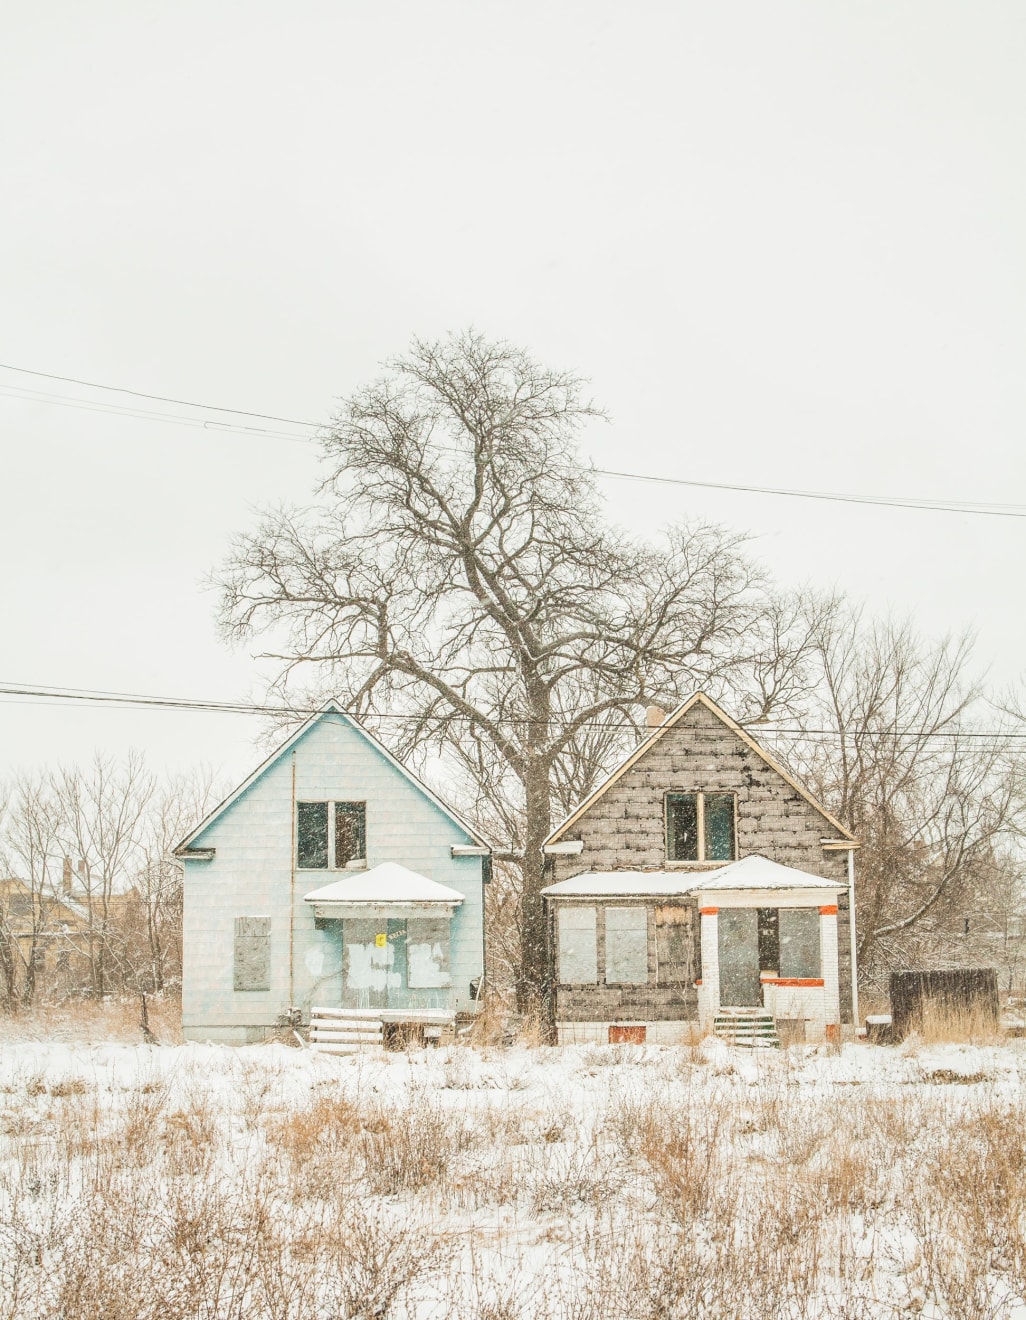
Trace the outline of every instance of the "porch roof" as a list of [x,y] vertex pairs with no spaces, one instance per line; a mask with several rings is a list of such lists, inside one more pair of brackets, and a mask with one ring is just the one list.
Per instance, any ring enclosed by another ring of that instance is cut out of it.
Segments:
[[355,905],[378,906],[390,904],[409,906],[429,905],[439,907],[454,908],[464,902],[464,894],[412,871],[398,863],[386,862],[362,872],[348,872],[336,881],[308,893],[304,897],[304,901],[320,906],[339,905]]
[[714,869],[661,871],[619,871],[582,873],[541,890],[546,897],[625,897],[666,896],[702,892],[761,890],[844,890],[846,885],[774,862],[767,858],[755,854]]
[[846,889],[847,885],[801,870],[783,865],[757,854],[752,854],[714,871],[705,873],[694,887],[705,892],[721,890],[764,890],[829,889],[840,891]]

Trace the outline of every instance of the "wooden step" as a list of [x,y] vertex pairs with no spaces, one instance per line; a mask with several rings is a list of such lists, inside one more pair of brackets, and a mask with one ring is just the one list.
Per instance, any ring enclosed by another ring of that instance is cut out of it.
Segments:
[[713,1024],[714,1035],[728,1043],[740,1047],[764,1047],[779,1048],[780,1042],[773,1016],[762,1008],[722,1008],[714,1017]]

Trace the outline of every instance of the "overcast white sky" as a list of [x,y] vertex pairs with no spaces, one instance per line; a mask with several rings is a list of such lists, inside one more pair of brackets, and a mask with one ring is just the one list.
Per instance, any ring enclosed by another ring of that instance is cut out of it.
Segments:
[[[586,437],[597,465],[711,481],[1026,504],[1022,437],[1026,408],[1026,5],[982,2],[521,3],[177,1],[173,4],[12,2],[5,5],[0,53],[0,362],[178,397],[318,421],[412,337],[471,325],[587,375],[613,420]],[[231,700],[262,692],[252,657],[222,647],[203,579],[262,502],[306,497],[318,473],[316,449],[287,440],[230,434],[43,402],[12,391],[36,390],[123,406],[130,400],[0,370],[0,680]],[[1020,579],[1026,521],[856,507],[607,481],[610,515],[641,530],[688,513],[752,531],[759,554],[781,580],[842,587],[878,611],[914,612],[929,633],[977,626],[981,658],[1002,682],[1020,676],[1025,632]],[[236,778],[251,767],[259,722],[250,717],[84,709],[0,699],[0,770],[138,746],[157,769],[209,761]]]

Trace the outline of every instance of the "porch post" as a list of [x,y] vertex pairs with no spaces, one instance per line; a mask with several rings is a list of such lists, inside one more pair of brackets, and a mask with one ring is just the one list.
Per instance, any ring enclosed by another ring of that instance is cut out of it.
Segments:
[[700,908],[701,933],[702,979],[698,995],[700,1028],[704,1031],[712,1031],[713,1021],[720,1008],[720,987],[718,953],[718,907],[711,906]]
[[823,990],[825,1035],[828,1040],[840,1041],[840,1021],[837,904],[820,906],[820,937]]

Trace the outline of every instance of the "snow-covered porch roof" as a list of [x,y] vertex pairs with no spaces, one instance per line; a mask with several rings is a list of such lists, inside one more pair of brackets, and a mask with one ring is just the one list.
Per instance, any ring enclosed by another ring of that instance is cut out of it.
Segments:
[[336,881],[305,894],[304,901],[313,905],[319,914],[341,916],[344,910],[372,915],[372,909],[388,908],[403,909],[429,909],[440,913],[452,910],[464,902],[463,894],[415,872],[397,863],[381,863],[367,871],[347,873]]
[[664,897],[698,893],[741,892],[748,891],[761,892],[843,890],[846,885],[774,862],[767,858],[754,854],[712,870],[586,872],[542,889],[542,895],[551,898]]

